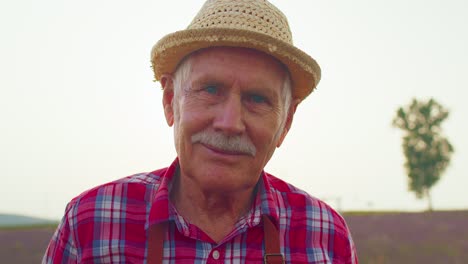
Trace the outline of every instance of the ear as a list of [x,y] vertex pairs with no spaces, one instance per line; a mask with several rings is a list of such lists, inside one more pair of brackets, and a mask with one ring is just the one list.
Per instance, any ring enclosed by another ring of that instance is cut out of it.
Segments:
[[297,107],[300,102],[300,100],[298,99],[291,101],[291,105],[288,111],[288,115],[287,116],[285,125],[278,140],[276,147],[279,148],[282,144],[288,132],[292,125],[293,117],[297,108]]
[[172,126],[174,123],[174,111],[173,107],[174,93],[173,79],[171,75],[167,74],[164,74],[161,78],[160,82],[163,90],[163,100],[162,100],[166,121],[169,126]]

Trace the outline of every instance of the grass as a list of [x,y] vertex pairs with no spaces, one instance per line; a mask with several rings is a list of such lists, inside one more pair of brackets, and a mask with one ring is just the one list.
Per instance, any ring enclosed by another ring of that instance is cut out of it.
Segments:
[[59,223],[58,222],[56,223],[38,224],[27,225],[11,226],[0,226],[0,231],[17,231],[24,230],[43,229],[56,229]]

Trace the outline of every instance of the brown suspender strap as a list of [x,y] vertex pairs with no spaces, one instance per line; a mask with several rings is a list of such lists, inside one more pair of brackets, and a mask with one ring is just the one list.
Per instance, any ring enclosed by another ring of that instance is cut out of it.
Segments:
[[264,259],[264,264],[285,264],[284,257],[281,253],[280,246],[279,233],[275,225],[271,221],[267,215],[263,215],[264,233],[265,252]]
[[167,222],[162,222],[164,223],[155,224],[149,227],[149,231],[147,261],[148,264],[162,264],[163,257],[164,241],[165,235],[167,228]]
[[[271,221],[267,215],[263,215],[264,233],[265,250],[264,261],[265,264],[283,264],[285,263],[283,255],[281,253],[280,248],[279,233],[275,226]],[[149,227],[148,249],[147,260],[147,264],[162,264],[163,256],[163,245],[168,222],[163,222],[165,223],[156,224]]]

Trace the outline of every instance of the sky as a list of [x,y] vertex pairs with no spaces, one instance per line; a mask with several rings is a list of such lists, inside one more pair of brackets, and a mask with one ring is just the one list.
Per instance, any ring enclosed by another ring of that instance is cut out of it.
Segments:
[[[203,4],[201,0],[141,1],[101,0],[97,1],[29,0],[8,1],[0,0],[0,178],[0,212],[22,214],[53,219],[61,219],[67,202],[89,188],[136,173],[150,171],[167,166],[175,159],[172,130],[165,122],[162,109],[162,95],[159,83],[154,82],[150,62],[150,49],[161,37],[187,26]],[[450,116],[443,124],[443,131],[455,148],[451,163],[442,178],[432,190],[434,209],[468,209],[466,190],[468,183],[468,77],[468,2],[463,0],[353,0],[309,0],[272,1],[288,17],[295,45],[316,59],[322,69],[322,79],[317,90],[299,105],[292,127],[283,145],[276,152],[265,170],[342,210],[394,210],[415,211],[426,210],[427,203],[408,191],[401,145],[402,132],[390,125],[397,109],[415,98],[426,100],[432,97],[450,110]]]

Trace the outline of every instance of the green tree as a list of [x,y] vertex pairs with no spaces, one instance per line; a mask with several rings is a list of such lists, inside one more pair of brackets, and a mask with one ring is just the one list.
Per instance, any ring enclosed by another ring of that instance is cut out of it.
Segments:
[[402,146],[405,157],[405,166],[407,174],[409,178],[409,189],[415,192],[417,198],[427,198],[429,211],[433,209],[430,191],[431,187],[438,181],[449,164],[454,148],[442,134],[441,124],[448,116],[450,112],[432,98],[427,101],[420,101],[413,99],[411,104],[399,108],[393,122],[393,126],[402,129],[404,133]]

